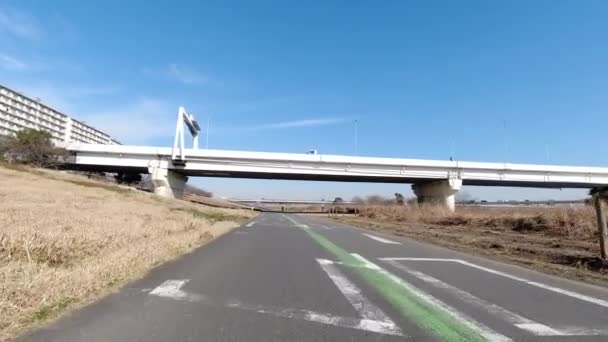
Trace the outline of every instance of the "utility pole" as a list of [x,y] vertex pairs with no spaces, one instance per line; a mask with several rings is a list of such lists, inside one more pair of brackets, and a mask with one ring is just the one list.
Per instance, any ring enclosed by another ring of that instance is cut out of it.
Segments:
[[503,119],[503,125],[504,143],[504,162],[506,163],[508,158],[509,146],[508,147],[507,128],[507,124],[506,119]]
[[211,119],[210,115],[207,120],[206,135],[206,149],[209,149],[209,131]]
[[608,191],[604,190],[605,191],[598,191],[594,193],[595,201],[595,205],[597,220],[600,243],[600,248],[601,258],[604,262],[608,263],[608,229],[606,219],[605,204],[604,196],[605,198]]
[[450,144],[450,161],[456,160],[455,159],[455,152],[454,143],[454,139],[451,139]]
[[358,154],[358,120],[355,120],[354,123],[355,127],[354,128],[354,135],[355,139],[354,143],[355,147],[355,156],[359,155]]

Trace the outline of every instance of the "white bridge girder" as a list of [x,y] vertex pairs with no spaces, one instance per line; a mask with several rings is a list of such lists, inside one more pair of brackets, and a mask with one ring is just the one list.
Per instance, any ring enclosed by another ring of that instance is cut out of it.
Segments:
[[185,176],[225,177],[335,181],[409,183],[422,183],[436,180],[459,179],[463,185],[514,186],[556,188],[592,188],[608,186],[608,168],[567,166],[470,162],[385,158],[356,157],[333,155],[315,155],[257,152],[185,149],[183,162],[173,164],[172,148],[161,148],[137,146],[72,144],[67,148],[72,152],[71,164],[77,167],[100,170],[132,170],[146,173],[151,166],[166,168]]

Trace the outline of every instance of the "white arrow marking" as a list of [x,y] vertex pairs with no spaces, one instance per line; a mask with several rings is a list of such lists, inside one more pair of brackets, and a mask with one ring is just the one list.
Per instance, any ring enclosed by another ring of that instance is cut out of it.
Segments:
[[218,307],[232,308],[264,314],[282,318],[303,320],[313,322],[334,326],[367,331],[376,333],[392,335],[403,336],[399,328],[394,325],[394,323],[374,320],[339,316],[307,310],[284,308],[280,308],[268,306],[247,304],[236,300],[230,300],[223,302],[214,301],[203,295],[199,294],[189,293],[181,289],[189,280],[184,279],[180,280],[167,280],[148,293],[151,295],[181,301],[197,302]]

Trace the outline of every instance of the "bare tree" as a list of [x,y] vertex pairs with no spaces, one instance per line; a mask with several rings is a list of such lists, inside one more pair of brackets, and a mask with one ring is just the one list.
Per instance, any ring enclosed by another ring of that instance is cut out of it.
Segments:
[[0,156],[10,162],[14,162],[28,164],[37,167],[54,167],[65,161],[68,155],[65,149],[55,147],[52,141],[52,137],[50,133],[33,129],[25,129],[18,132],[13,136],[3,137],[0,141]]
[[366,201],[367,204],[378,205],[383,204],[385,203],[385,199],[381,196],[377,195],[370,195],[372,196],[367,196]]
[[395,198],[395,203],[398,205],[404,205],[405,201],[405,200],[404,196],[400,193],[396,193],[394,194]]
[[360,196],[356,196],[352,198],[351,201],[352,202],[356,204],[363,204],[364,202],[363,198],[359,197]]
[[475,200],[475,198],[468,192],[464,190],[460,190],[456,195],[455,199],[456,203],[461,203],[461,204],[474,202]]

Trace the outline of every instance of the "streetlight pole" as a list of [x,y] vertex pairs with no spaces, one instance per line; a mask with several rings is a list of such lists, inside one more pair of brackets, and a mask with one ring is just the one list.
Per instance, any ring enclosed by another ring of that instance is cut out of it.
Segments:
[[355,128],[354,126],[354,130],[355,142],[354,140],[355,148],[355,156],[359,155],[358,154],[358,120],[355,120],[354,122]]
[[211,119],[210,115],[207,120],[206,135],[206,149],[209,149],[209,131]]
[[509,148],[507,132],[507,123],[506,119],[503,119],[503,125],[504,143],[504,162],[506,163],[507,160],[509,155]]
[[455,151],[454,144],[454,140],[452,137],[452,140],[450,142],[450,161],[456,160],[455,159]]

